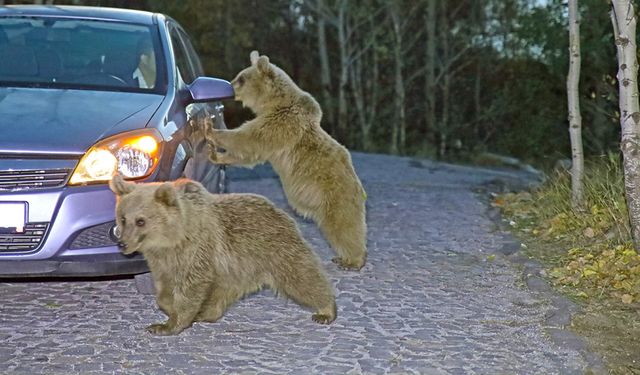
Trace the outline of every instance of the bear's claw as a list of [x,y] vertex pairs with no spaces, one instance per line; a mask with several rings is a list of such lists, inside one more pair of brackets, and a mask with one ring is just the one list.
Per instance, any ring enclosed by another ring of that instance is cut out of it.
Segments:
[[312,316],[312,320],[317,323],[322,324],[328,324],[332,323],[335,319],[336,318],[325,314],[321,314],[317,313],[319,314],[313,314]]
[[146,331],[155,335],[160,335],[164,336],[169,335],[173,335],[177,333],[165,323],[159,323],[157,324],[153,324],[146,327]]
[[357,264],[352,261],[343,259],[344,258],[338,257],[334,257],[332,260],[333,263],[337,264],[338,267],[343,270],[358,271],[363,267],[364,263],[360,262]]

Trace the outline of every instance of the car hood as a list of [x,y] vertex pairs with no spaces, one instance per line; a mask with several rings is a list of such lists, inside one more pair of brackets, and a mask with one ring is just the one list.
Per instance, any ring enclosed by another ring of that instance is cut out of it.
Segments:
[[158,108],[164,97],[156,94],[83,90],[0,87],[0,153],[41,154],[58,154],[63,155],[82,154],[98,141],[104,137],[124,131],[145,127],[148,121]]

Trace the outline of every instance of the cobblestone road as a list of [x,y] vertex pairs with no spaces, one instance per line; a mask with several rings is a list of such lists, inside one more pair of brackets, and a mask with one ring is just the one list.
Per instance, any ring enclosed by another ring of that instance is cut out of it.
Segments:
[[[580,348],[580,340],[562,342],[554,337],[569,337],[547,320],[554,310],[553,295],[528,289],[522,270],[499,253],[507,239],[487,216],[487,208],[474,192],[475,187],[496,178],[512,178],[514,174],[393,157],[355,154],[354,161],[368,193],[369,255],[367,266],[359,273],[339,271],[330,261],[331,251],[313,224],[298,219],[305,236],[319,253],[336,288],[339,316],[331,326],[314,325],[308,312],[265,291],[237,303],[218,324],[197,324],[176,337],[154,337],[143,331],[145,326],[165,318],[157,309],[152,296],[137,294],[132,278],[94,282],[17,282],[0,284],[0,374],[207,374],[228,373],[307,374],[413,373],[428,374],[583,374],[590,368],[589,355]],[[281,207],[287,207],[277,179],[263,169],[256,170],[233,173],[232,191],[264,194]]]

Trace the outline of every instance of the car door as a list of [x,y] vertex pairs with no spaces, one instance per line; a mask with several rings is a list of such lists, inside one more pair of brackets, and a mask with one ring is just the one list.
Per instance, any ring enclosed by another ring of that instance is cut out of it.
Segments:
[[[192,103],[186,106],[187,124],[185,131],[185,137],[189,144],[190,154],[184,170],[184,177],[199,181],[211,192],[224,192],[226,185],[224,167],[210,163],[208,159],[208,148],[202,129],[206,126],[214,126],[218,128],[225,128],[222,103],[217,102],[212,103]],[[174,51],[179,78],[187,85],[193,82],[196,78],[204,75],[200,61],[186,33],[177,23],[172,23],[169,28],[172,46]]]

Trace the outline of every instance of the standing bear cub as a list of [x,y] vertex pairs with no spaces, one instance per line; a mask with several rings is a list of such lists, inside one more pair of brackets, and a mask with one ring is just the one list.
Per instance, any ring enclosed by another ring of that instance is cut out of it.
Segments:
[[[207,127],[205,133],[211,147],[210,160],[215,163],[228,164],[253,165],[269,161],[280,178],[288,201],[297,212],[316,221],[323,233],[338,255],[333,261],[346,270],[363,268],[366,258],[365,192],[355,172],[348,151],[323,130],[320,125],[322,114],[320,107],[313,97],[299,88],[284,71],[269,62],[269,58],[254,51],[250,54],[251,66],[240,72],[232,82],[237,99],[254,112],[257,117],[232,130],[221,130]],[[216,152],[215,146],[222,148],[226,152]]]
[[264,197],[250,194],[211,195],[200,183],[188,180],[180,180],[176,182],[138,184],[127,182],[117,174],[110,183],[110,188],[117,196],[116,213],[117,225],[120,231],[120,246],[124,254],[140,252],[147,261],[155,286],[158,306],[169,317],[166,322],[146,327],[149,332],[160,335],[173,335],[179,333],[196,321],[214,322],[220,319],[229,306],[239,299],[266,286],[304,306],[314,310],[313,321],[324,324],[331,323],[336,317],[336,305],[332,287],[322,269],[318,258],[303,239],[294,221]]

